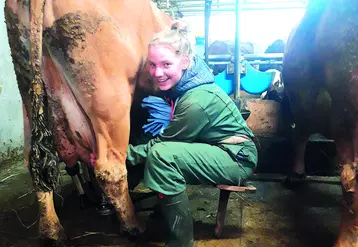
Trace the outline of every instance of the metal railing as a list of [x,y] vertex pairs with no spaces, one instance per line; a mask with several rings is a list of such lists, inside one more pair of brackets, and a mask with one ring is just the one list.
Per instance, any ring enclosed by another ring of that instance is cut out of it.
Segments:
[[[245,60],[249,62],[249,64],[255,65],[264,64],[282,64],[283,54],[284,53],[260,53],[256,54],[244,54],[241,56],[243,60]],[[208,55],[207,59],[207,63],[210,64],[228,64],[232,62],[236,63],[235,59],[235,55],[233,54],[218,54],[216,55]],[[203,59],[205,59],[205,56],[202,56]]]

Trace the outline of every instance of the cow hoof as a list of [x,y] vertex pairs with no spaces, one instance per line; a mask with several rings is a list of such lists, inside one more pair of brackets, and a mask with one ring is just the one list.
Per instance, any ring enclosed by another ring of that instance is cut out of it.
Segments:
[[130,231],[126,232],[128,240],[133,243],[137,243],[137,244],[141,243],[145,243],[148,242],[149,237],[147,233],[138,229],[133,229]]
[[134,227],[136,228],[128,229],[123,229],[123,228],[120,230],[121,234],[128,238],[129,241],[134,242],[141,242],[140,240],[144,237],[145,233],[145,232],[144,228],[138,227]]
[[136,227],[129,230],[124,231],[129,235],[133,237],[137,237],[142,235],[145,231],[146,230],[142,227]]
[[283,184],[286,188],[291,189],[295,189],[299,187],[304,184],[306,176],[306,174],[304,173],[300,174],[295,172],[291,172],[293,173],[289,174],[283,182]]
[[42,247],[66,247],[65,243],[63,242],[66,242],[62,239],[57,240],[47,239],[40,239],[39,242],[39,246]]
[[67,237],[63,228],[60,226],[58,235],[58,239],[56,240],[48,238],[46,238],[43,236],[39,238],[39,246],[42,247],[66,247]]

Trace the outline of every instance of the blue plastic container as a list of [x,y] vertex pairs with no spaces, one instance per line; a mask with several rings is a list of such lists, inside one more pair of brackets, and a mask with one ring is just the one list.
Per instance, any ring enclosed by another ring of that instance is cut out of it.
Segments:
[[215,84],[216,84],[220,87],[229,95],[233,93],[234,89],[233,75],[228,75],[225,69],[223,72],[215,76]]
[[246,61],[244,62],[246,69],[246,74],[241,77],[240,84],[242,89],[246,92],[250,94],[260,94],[269,89],[270,86],[275,75],[275,72],[262,72],[257,70],[253,67]]
[[[246,67],[246,74],[240,76],[240,83],[241,89],[250,94],[260,94],[267,90],[268,90],[275,75],[275,72],[262,72],[257,70],[253,67],[246,61],[244,63]],[[226,70],[221,73],[215,76],[215,83],[219,86],[229,95],[233,93],[234,89],[234,74],[227,74]]]

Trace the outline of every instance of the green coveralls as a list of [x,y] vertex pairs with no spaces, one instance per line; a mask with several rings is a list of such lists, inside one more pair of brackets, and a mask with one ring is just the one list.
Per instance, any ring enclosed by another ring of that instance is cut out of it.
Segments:
[[247,126],[235,104],[225,92],[215,84],[205,84],[193,88],[185,92],[179,99],[176,104],[173,118],[162,134],[147,143],[135,146],[129,145],[127,152],[128,179],[131,177],[131,167],[141,165],[144,170],[144,176],[143,185],[155,191],[170,196],[183,192],[186,188],[186,184],[196,185],[201,184],[214,185],[218,184],[237,185],[253,173],[257,164],[257,152],[256,147],[252,141],[248,141],[238,144],[218,144],[222,140],[235,135],[244,135],[253,138],[253,133]]

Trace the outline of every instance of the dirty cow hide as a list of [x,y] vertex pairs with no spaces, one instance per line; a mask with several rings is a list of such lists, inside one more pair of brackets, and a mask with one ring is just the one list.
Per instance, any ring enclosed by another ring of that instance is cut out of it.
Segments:
[[136,220],[132,204],[128,192],[125,162],[130,130],[130,112],[133,100],[133,95],[144,95],[139,91],[146,92],[152,90],[146,69],[147,46],[154,33],[169,27],[171,23],[170,17],[158,10],[150,0],[113,0],[107,1],[85,0],[52,1],[36,0],[5,0],[5,15],[10,47],[19,88],[26,114],[24,118],[26,128],[25,139],[31,138],[30,154],[26,156],[37,193],[40,213],[40,238],[61,243],[63,230],[53,206],[53,192],[57,187],[59,179],[58,166],[59,159],[70,167],[78,161],[92,163],[97,178],[102,188],[113,204],[121,223],[122,230],[135,234],[142,230]]

